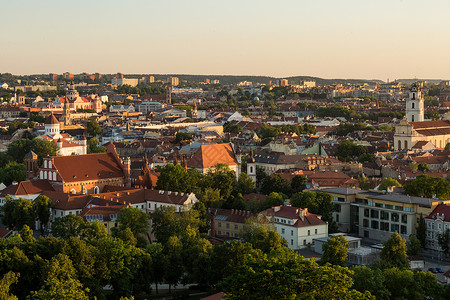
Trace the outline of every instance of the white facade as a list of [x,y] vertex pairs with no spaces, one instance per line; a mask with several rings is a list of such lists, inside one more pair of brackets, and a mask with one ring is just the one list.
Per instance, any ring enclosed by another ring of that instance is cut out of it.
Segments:
[[406,118],[408,122],[420,122],[424,121],[424,101],[422,93],[415,85],[413,85],[409,93],[409,99],[406,100]]

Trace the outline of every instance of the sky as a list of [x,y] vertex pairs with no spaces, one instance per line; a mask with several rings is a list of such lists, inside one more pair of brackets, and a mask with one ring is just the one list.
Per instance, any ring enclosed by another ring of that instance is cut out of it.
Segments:
[[102,73],[147,74],[260,75],[280,77],[297,76],[315,76],[325,78],[356,78],[390,80],[405,78],[450,79],[450,0],[239,0],[120,0],[39,0],[0,0],[1,18],[0,73],[26,74],[98,72]]

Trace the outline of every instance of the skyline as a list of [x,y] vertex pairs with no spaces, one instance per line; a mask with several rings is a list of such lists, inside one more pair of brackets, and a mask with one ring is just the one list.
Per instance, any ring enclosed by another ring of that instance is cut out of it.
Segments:
[[450,79],[450,59],[445,50],[450,47],[450,37],[445,34],[450,25],[446,13],[450,8],[450,1],[436,0],[432,4],[415,0],[393,1],[383,0],[373,4],[355,0],[335,1],[282,1],[274,5],[267,1],[229,1],[222,3],[202,0],[161,2],[151,1],[129,1],[125,3],[115,0],[90,2],[83,0],[73,3],[63,1],[47,0],[38,2],[30,1],[6,1],[3,6],[9,13],[0,20],[0,26],[5,29],[0,62],[0,72],[17,74],[74,73],[88,72],[138,74],[248,75],[282,77],[307,76],[326,78],[343,78],[391,80],[405,78]]

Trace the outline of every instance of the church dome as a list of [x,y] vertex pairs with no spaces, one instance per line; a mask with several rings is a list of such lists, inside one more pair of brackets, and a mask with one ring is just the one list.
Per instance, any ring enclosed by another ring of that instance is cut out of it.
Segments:
[[56,117],[52,114],[47,118],[47,121],[46,119],[45,124],[50,124],[54,125],[55,124],[59,124],[59,122]]

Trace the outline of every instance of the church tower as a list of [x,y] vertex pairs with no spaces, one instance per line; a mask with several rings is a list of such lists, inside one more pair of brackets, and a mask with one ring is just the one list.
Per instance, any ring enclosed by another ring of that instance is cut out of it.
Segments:
[[406,118],[408,122],[419,122],[424,121],[424,101],[422,93],[416,83],[414,83],[411,88],[409,93],[409,97],[406,101]]

